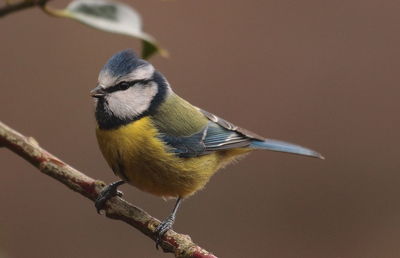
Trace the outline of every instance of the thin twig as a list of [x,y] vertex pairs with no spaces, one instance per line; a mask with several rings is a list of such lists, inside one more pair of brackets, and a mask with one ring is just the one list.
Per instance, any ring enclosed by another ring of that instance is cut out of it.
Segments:
[[[102,181],[96,180],[75,169],[40,147],[38,143],[31,137],[26,137],[0,122],[0,147],[6,147],[32,164],[45,174],[57,180],[73,190],[93,201],[97,198],[98,194],[105,185]],[[115,197],[106,204],[105,211],[105,215],[109,218],[123,221],[137,229],[155,241],[154,232],[160,221],[150,215],[141,209],[132,205],[119,197]],[[190,236],[177,233],[170,229],[165,235],[161,246],[164,252],[174,253],[175,257],[184,258],[215,258],[217,257],[192,242]]]
[[9,1],[4,6],[0,7],[0,18],[7,15],[12,13],[15,12],[23,10],[37,6],[40,7],[45,5],[49,0],[22,0],[24,1],[14,3]]

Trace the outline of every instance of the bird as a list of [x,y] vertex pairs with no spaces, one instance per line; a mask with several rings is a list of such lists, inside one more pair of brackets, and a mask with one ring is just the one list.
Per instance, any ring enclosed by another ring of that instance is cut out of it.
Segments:
[[95,203],[98,213],[102,210],[110,198],[122,194],[116,189],[121,185],[127,183],[145,192],[164,198],[177,199],[170,215],[155,228],[156,248],[161,244],[163,236],[174,224],[178,208],[183,201],[204,187],[210,179],[217,171],[253,150],[268,150],[295,154],[323,159],[321,154],[313,150],[297,145],[263,137],[235,125],[186,101],[175,93],[164,75],[157,70],[151,63],[138,57],[132,49],[126,49],[115,54],[108,60],[99,73],[97,85],[90,93],[95,102],[96,136],[102,154],[116,176],[122,179],[104,187]]

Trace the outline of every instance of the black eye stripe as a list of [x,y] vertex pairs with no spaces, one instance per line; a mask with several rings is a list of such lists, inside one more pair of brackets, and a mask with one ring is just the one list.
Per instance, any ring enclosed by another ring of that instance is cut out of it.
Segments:
[[121,91],[126,90],[131,87],[135,85],[136,84],[145,84],[153,80],[149,79],[142,79],[142,80],[124,81],[121,82],[111,87],[106,88],[105,90],[107,93],[111,93],[117,91]]

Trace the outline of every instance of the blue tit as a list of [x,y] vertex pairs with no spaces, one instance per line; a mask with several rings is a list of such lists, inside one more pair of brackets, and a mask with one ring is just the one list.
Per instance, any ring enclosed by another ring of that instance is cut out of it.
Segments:
[[166,231],[171,228],[181,201],[204,187],[214,173],[245,154],[258,149],[277,151],[313,157],[322,158],[320,154],[312,150],[289,143],[265,138],[235,125],[210,113],[192,105],[177,95],[172,89],[166,78],[148,62],[137,57],[132,50],[124,50],[111,57],[102,69],[99,74],[97,87],[90,92],[95,101],[95,115],[97,122],[96,135],[101,152],[114,173],[123,180],[106,186],[95,203],[98,211],[102,209],[108,199],[117,194],[117,187],[126,182],[146,192],[165,198],[177,198],[173,212],[156,228],[156,238],[158,244]]

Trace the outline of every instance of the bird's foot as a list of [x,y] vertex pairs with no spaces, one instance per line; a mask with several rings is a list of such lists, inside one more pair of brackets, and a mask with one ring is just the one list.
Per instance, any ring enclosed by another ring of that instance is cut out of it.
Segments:
[[169,217],[159,224],[157,228],[155,230],[156,240],[156,248],[158,249],[162,242],[162,239],[164,235],[168,230],[172,228],[172,224],[173,225],[175,220],[175,216],[169,216]]
[[121,180],[121,181],[114,182],[108,185],[102,189],[102,190],[95,201],[95,206],[98,213],[100,214],[100,211],[103,210],[104,207],[106,202],[113,197],[117,196],[121,197],[123,194],[122,192],[117,190],[118,186],[119,186],[126,182],[124,181]]

